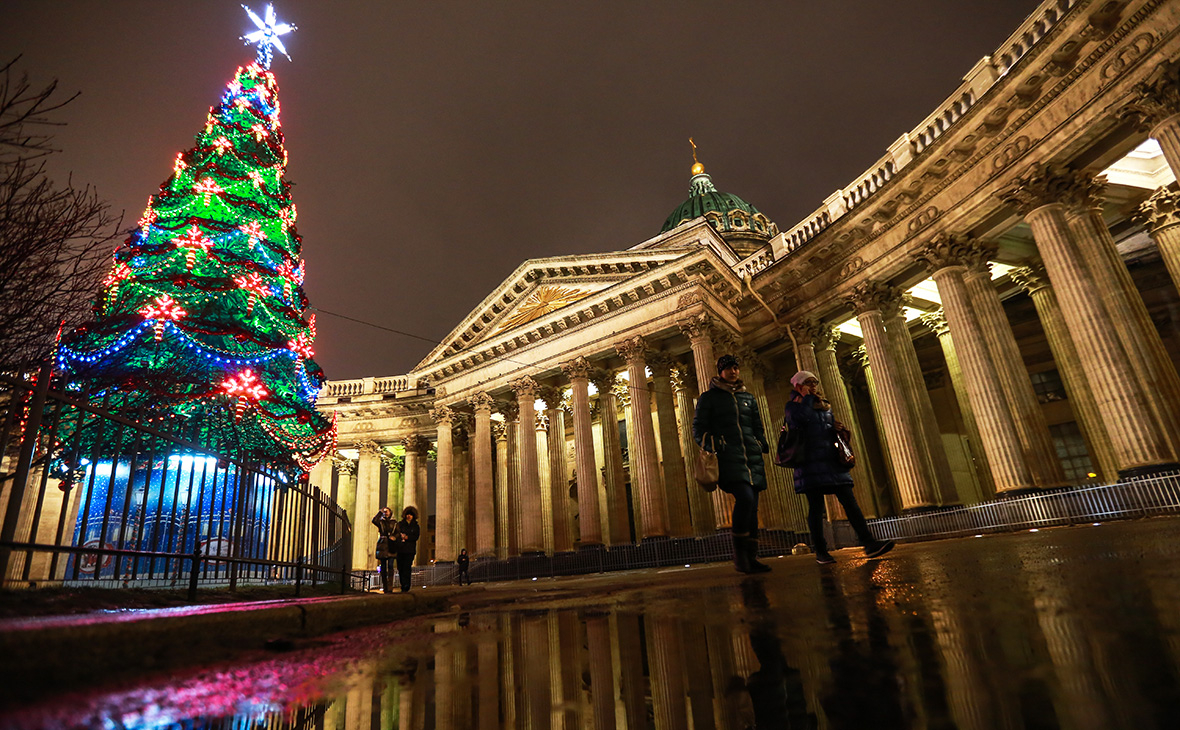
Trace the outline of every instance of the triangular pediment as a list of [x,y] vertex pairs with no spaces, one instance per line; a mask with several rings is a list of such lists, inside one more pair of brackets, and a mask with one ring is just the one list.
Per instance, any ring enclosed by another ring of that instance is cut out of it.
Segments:
[[736,266],[741,259],[703,216],[682,223],[675,228],[629,249],[633,251],[646,251],[684,249],[703,246],[711,249],[730,267]]
[[682,257],[692,249],[687,244],[657,249],[634,249],[618,252],[531,259],[523,263],[474,309],[414,370],[423,370],[438,361],[474,347],[491,338],[499,338],[519,329],[525,329],[536,320],[562,310],[596,294]]

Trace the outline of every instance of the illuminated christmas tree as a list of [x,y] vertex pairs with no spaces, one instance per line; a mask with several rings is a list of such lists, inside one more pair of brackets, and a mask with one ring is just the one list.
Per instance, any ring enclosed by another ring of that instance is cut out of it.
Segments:
[[335,448],[335,423],[315,410],[315,400],[325,377],[312,358],[316,322],[302,288],[304,268],[290,183],[284,177],[287,159],[281,127],[278,88],[270,66],[274,47],[287,54],[279,37],[295,28],[278,22],[269,6],[264,19],[246,9],[258,29],[243,38],[260,46],[255,63],[239,68],[190,149],[176,156],[171,176],[150,199],[137,228],[115,253],[112,269],[94,306],[95,320],[66,335],[59,350],[58,367],[73,381],[118,391],[126,404],[203,423],[203,438],[242,457],[278,466],[295,465],[306,470]]

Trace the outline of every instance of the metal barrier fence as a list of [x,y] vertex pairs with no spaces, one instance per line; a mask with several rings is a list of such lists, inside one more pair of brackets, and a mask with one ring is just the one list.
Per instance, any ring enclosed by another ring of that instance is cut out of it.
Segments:
[[[906,541],[963,536],[1120,519],[1180,513],[1180,472],[1168,472],[1109,485],[1063,488],[1019,496],[1001,498],[967,506],[937,509],[917,514],[868,520],[871,529],[878,538]],[[731,536],[726,531],[705,537],[660,540],[546,556],[516,557],[503,560],[473,560],[469,566],[472,582],[518,580],[732,560]],[[761,557],[785,555],[798,543],[810,543],[809,535],[786,531],[762,530],[759,537]],[[458,582],[458,567],[451,563],[414,568],[414,586],[447,585]],[[839,548],[857,545],[856,537],[847,521],[833,524],[830,542]]]
[[[1023,495],[996,499],[972,505],[934,510],[918,514],[868,520],[872,532],[880,539],[906,540],[929,539],[1001,532],[1115,519],[1128,519],[1180,512],[1180,472],[1173,471],[1107,485],[1062,488]],[[835,525],[836,545],[848,546],[857,544],[855,536],[846,522]]]
[[292,584],[297,596],[303,584],[336,583],[344,590],[351,582],[351,527],[344,511],[326,494],[297,480],[294,473],[241,461],[226,444],[210,445],[198,420],[123,409],[117,393],[65,392],[46,367],[35,379],[0,376],[0,509],[0,573],[4,586],[186,587],[193,597],[198,586],[234,588],[243,584]]

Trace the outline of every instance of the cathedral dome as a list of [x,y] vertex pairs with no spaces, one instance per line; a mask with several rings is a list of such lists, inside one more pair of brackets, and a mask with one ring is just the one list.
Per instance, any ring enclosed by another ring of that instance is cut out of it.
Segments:
[[703,216],[739,256],[746,256],[762,247],[772,237],[778,234],[777,226],[753,206],[736,195],[718,191],[700,163],[693,165],[689,197],[670,214],[660,232],[667,232],[687,221]]

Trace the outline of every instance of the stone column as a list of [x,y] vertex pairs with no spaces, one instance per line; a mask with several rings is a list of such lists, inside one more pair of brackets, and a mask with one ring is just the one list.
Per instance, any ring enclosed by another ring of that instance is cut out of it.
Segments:
[[970,257],[964,277],[970,304],[973,308],[983,333],[988,352],[994,364],[1024,452],[1024,457],[1036,485],[1040,487],[1053,487],[1066,485],[1065,474],[1050,434],[1043,410],[1038,400],[1010,323],[992,281],[989,261],[997,249],[994,243],[973,240],[968,251]]
[[468,540],[469,514],[471,504],[470,493],[470,473],[469,434],[467,430],[468,413],[457,413],[457,424],[452,436],[452,509],[454,552],[457,557],[460,549],[471,549]]
[[677,617],[660,615],[652,613],[645,617],[648,663],[650,674],[654,716],[654,728],[689,728],[685,700],[687,690],[685,679],[685,660],[681,625]]
[[984,334],[964,281],[965,261],[970,256],[970,244],[963,239],[942,234],[912,255],[931,272],[937,286],[963,375],[970,402],[977,421],[997,494],[1033,488],[1035,484],[1023,452],[1011,411],[1005,406],[1005,395],[996,364],[991,358]]
[[881,409],[882,423],[887,440],[895,484],[900,497],[903,511],[938,506],[938,491],[926,466],[919,439],[921,426],[913,421],[904,393],[906,387],[888,341],[881,309],[896,300],[898,292],[891,287],[877,282],[867,282],[856,286],[848,300],[855,311],[865,339],[865,344],[873,374],[873,390]]
[[521,427],[519,435],[520,487],[520,553],[526,554],[543,552],[543,541],[539,466],[534,427],[536,420],[535,403],[539,386],[531,377],[526,376],[509,383],[516,394]]
[[[830,325],[818,325],[814,334],[817,375],[823,384],[823,392],[831,404],[834,418],[843,424],[854,436],[853,450],[861,461],[868,461],[864,456],[864,446],[859,435],[860,429],[849,399],[845,382],[836,358],[835,346],[841,335]],[[854,491],[859,505],[867,518],[880,516],[869,470],[863,463],[850,472],[854,483]]]
[[1150,81],[1135,86],[1136,97],[1123,113],[1138,119],[1141,129],[1157,140],[1174,175],[1180,179],[1180,61],[1173,60],[1162,63]]
[[479,393],[468,399],[475,413],[475,430],[474,441],[472,445],[475,470],[475,495],[474,512],[476,537],[473,556],[477,558],[490,558],[495,556],[495,511],[493,507],[495,502],[494,479],[492,455],[491,412],[494,401],[492,397],[486,393]]
[[659,426],[659,435],[662,457],[662,469],[671,535],[677,537],[692,536],[692,524],[689,503],[689,488],[698,488],[694,479],[690,485],[685,468],[685,462],[676,421],[676,407],[671,378],[671,367],[676,361],[665,352],[653,352],[648,358],[648,366],[652,372],[652,392],[655,402]]
[[357,444],[359,452],[354,527],[353,552],[353,568],[376,569],[376,560],[374,554],[374,547],[378,535],[377,530],[371,523],[371,519],[379,508],[380,471],[381,467],[379,446],[374,441],[362,441]]
[[402,439],[405,452],[405,478],[403,506],[414,506],[419,508],[420,518],[425,519],[424,503],[427,489],[425,477],[426,469],[425,464],[429,447],[429,441],[421,435],[416,434]]
[[980,498],[991,498],[994,494],[994,482],[983,446],[976,418],[965,385],[961,366],[950,333],[950,328],[941,309],[934,312],[921,315],[921,320],[937,335],[950,376],[956,399],[967,433],[971,454],[979,480],[986,486],[986,493]]
[[566,453],[565,424],[565,411],[562,403],[564,394],[561,388],[549,386],[541,389],[540,396],[546,403],[546,414],[548,418],[547,465],[549,472],[550,502],[552,506],[552,520],[555,552],[569,552],[573,550],[574,534],[570,507],[569,486],[569,470]]
[[501,727],[500,721],[499,670],[499,653],[497,623],[494,614],[477,617],[474,622],[479,632],[476,644],[478,721],[477,730],[496,730]]
[[688,500],[694,536],[702,536],[713,534],[715,527],[712,498],[693,478],[695,452],[695,443],[692,432],[692,422],[694,415],[693,399],[695,395],[695,376],[685,366],[680,365],[672,372],[672,384],[676,399],[677,415],[680,426],[680,440],[685,466],[688,484]]
[[670,531],[668,509],[657,458],[654,429],[651,415],[651,396],[647,383],[645,355],[647,348],[646,341],[639,335],[616,344],[616,349],[627,363],[629,375],[629,386],[632,398],[632,412],[635,422],[635,443],[629,447],[634,451],[638,475],[633,474],[633,486],[638,481],[638,498],[643,538],[667,537]]
[[1100,298],[1100,290],[1071,237],[1062,203],[1058,201],[1063,186],[1069,184],[1068,176],[1056,168],[1035,169],[1002,195],[1005,200],[1015,204],[1031,228],[1051,283],[1058,296],[1068,329],[1076,347],[1088,380],[1093,388],[1098,407],[1108,425],[1120,476],[1154,471],[1174,464],[1175,458],[1170,443],[1153,414],[1152,401],[1144,392],[1131,361],[1119,338],[1116,325]]
[[575,466],[577,485],[579,521],[579,544],[583,547],[603,544],[603,538],[598,496],[599,483],[594,448],[588,387],[592,366],[586,358],[579,357],[562,365],[563,372],[570,379],[575,448]]
[[863,376],[884,468],[884,472],[874,481],[877,486],[877,502],[885,514],[891,516],[897,514],[900,494],[896,487],[896,471],[892,459],[892,451],[889,446],[887,432],[885,427],[883,406],[880,399],[882,388],[877,388],[869,359],[867,349],[863,343],[851,352],[847,361],[848,366],[860,372]]
[[942,440],[941,431],[917,357],[910,329],[904,315],[904,307],[909,301],[909,295],[903,293],[894,301],[889,309],[883,311],[888,340],[893,348],[897,364],[907,391],[907,402],[914,420],[920,427],[917,434],[923,455],[941,505],[955,504],[959,502],[953,476]]
[[613,372],[602,369],[593,371],[591,379],[598,391],[604,458],[604,486],[607,500],[610,541],[612,545],[626,544],[631,542],[625,490],[625,477],[618,428],[618,410],[614,388],[618,380]]
[[1112,319],[1119,325],[1117,333],[1125,351],[1131,359],[1149,402],[1158,419],[1164,436],[1170,439],[1174,454],[1180,447],[1180,378],[1155,325],[1102,217],[1102,199],[1106,183],[1105,178],[1095,178],[1080,172],[1072,175],[1072,183],[1066,187],[1062,202],[1066,205],[1066,222],[1099,291],[1104,292],[1103,300]]
[[509,490],[509,468],[508,443],[506,431],[506,424],[502,421],[493,421],[491,425],[495,438],[496,457],[495,462],[495,528],[496,558],[503,559],[508,558],[508,546],[509,524],[508,516]]
[[[799,531],[806,528],[806,510],[803,498],[794,494],[793,471],[776,466],[773,462],[772,454],[763,454],[763,460],[768,488],[760,497],[760,527]],[[744,348],[738,351],[744,385],[755,399],[763,424],[764,436],[773,451],[777,444],[778,433],[783,419],[781,414],[777,416],[771,412],[765,389],[765,378],[771,371],[752,349]]]
[[515,400],[498,403],[498,410],[504,417],[507,457],[506,506],[502,518],[505,524],[507,552],[510,557],[520,555],[520,489],[521,477],[519,443],[520,439],[519,418],[519,408]]
[[581,617],[585,627],[587,648],[589,657],[589,671],[591,702],[594,730],[616,730],[616,711],[614,691],[614,676],[609,613],[600,609],[583,611]]
[[446,405],[439,405],[430,411],[430,416],[438,426],[437,437],[435,532],[435,563],[452,563],[457,553],[454,546],[453,443],[453,429],[459,415]]
[[325,455],[311,470],[309,477],[309,485],[318,487],[326,494],[330,494],[331,490],[331,482],[333,462],[329,455]]
[[[791,340],[795,347],[796,363],[798,370],[803,370],[818,374],[819,365],[816,354],[814,340],[822,334],[821,326],[813,320],[805,319],[789,325]],[[788,379],[793,373],[788,375]]]
[[1137,221],[1145,227],[1157,246],[1176,288],[1180,290],[1180,192],[1173,186],[1158,189],[1151,197],[1140,206],[1135,217]]
[[1077,350],[1069,333],[1056,296],[1042,267],[1038,262],[1009,271],[1009,276],[1027,291],[1035,306],[1072,409],[1089,450],[1095,470],[1106,484],[1118,479],[1114,452],[1092,390],[1083,370]]
[[536,413],[535,429],[534,433],[537,450],[538,469],[540,486],[541,513],[541,525],[544,553],[552,555],[554,552],[553,511],[549,462],[548,419],[543,408]]
[[689,340],[693,356],[697,380],[698,393],[703,393],[709,389],[711,380],[715,372],[716,360],[714,356],[712,337],[714,326],[713,318],[705,312],[677,322],[681,331]]
[[[338,484],[337,501],[340,507],[344,510],[352,524],[354,543],[361,540],[356,507],[356,498],[357,466],[355,462],[337,454],[333,458],[333,463],[337,473]],[[359,569],[359,565],[354,564],[352,566]]]

